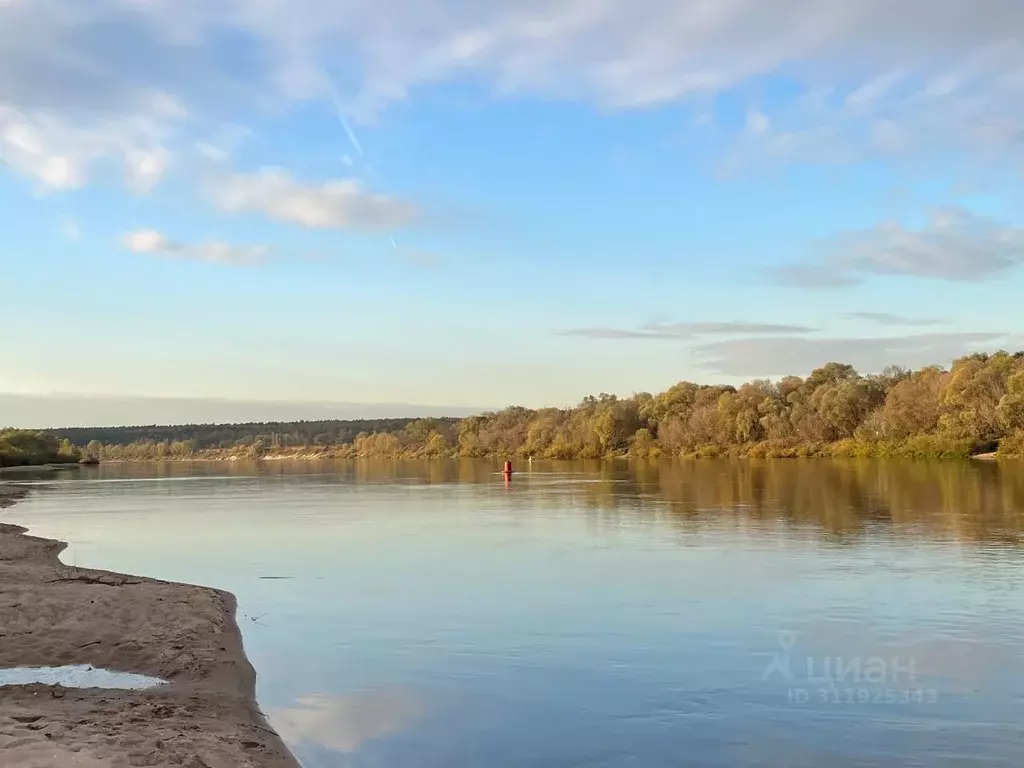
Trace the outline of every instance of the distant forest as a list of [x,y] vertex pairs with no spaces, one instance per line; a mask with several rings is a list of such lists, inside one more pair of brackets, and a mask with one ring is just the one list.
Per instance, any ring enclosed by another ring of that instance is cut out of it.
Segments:
[[997,450],[1003,456],[1024,456],[1024,353],[1000,353],[976,354],[956,360],[949,369],[929,366],[915,371],[892,366],[879,374],[861,375],[850,365],[829,362],[806,377],[789,376],[777,381],[755,380],[738,387],[680,382],[660,394],[640,393],[624,399],[608,394],[586,397],[576,407],[533,409],[515,407],[465,418],[305,422],[219,426],[147,427],[54,430],[47,434],[51,447],[71,444],[88,461],[291,456],[351,458],[368,457],[548,458],[553,459],[632,457],[640,459],[726,457],[779,458],[825,456],[862,457],[963,457]]
[[[352,443],[359,434],[378,432],[401,432],[415,418],[393,418],[389,419],[275,422],[218,425],[144,426],[84,428],[66,428],[52,431],[52,433],[82,447],[94,440],[109,446],[122,446],[134,443],[189,443],[192,449],[226,449],[250,444],[258,439],[270,446],[279,447],[314,446],[332,446]],[[438,419],[440,424],[451,425],[457,423],[458,418]]]

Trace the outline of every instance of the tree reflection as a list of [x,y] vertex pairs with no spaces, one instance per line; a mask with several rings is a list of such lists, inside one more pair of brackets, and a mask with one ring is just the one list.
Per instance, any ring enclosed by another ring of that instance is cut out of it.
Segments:
[[[1012,462],[955,461],[819,460],[576,461],[519,463],[505,502],[514,506],[582,507],[594,512],[605,526],[646,519],[666,519],[683,526],[734,524],[809,526],[840,540],[874,530],[895,535],[936,536],[963,540],[1019,543],[1024,532],[1024,464]],[[143,464],[106,464],[88,470],[101,479],[196,476],[287,476],[290,482],[344,484],[408,484],[502,486],[501,461],[474,460],[402,460],[366,459],[299,462],[288,461]]]

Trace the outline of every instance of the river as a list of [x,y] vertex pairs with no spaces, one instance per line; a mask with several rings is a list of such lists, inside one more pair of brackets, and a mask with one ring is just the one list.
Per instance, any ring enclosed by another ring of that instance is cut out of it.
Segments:
[[260,706],[308,768],[499,766],[1020,766],[1024,757],[1024,465],[956,462],[708,461],[684,463],[532,463],[504,482],[497,462],[324,462],[115,464],[16,478],[36,486],[4,519],[70,542],[64,562],[219,587],[235,592],[247,651],[257,671]]

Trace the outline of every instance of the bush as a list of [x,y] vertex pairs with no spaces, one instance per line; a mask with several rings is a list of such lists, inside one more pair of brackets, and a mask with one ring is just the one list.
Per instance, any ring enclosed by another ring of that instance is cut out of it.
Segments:
[[78,462],[80,455],[68,440],[58,440],[55,436],[22,430],[6,429],[0,431],[0,467],[40,465],[52,463],[65,463]]
[[848,438],[832,444],[828,450],[830,455],[837,458],[871,458],[877,455],[877,448],[874,444],[858,440],[854,438]]
[[974,451],[975,444],[973,440],[955,437],[946,433],[918,435],[907,439],[904,443],[894,450],[893,456],[904,458],[968,458]]
[[1005,437],[1000,440],[998,448],[997,455],[1002,458],[1024,458],[1024,429],[1018,429],[1010,435]]

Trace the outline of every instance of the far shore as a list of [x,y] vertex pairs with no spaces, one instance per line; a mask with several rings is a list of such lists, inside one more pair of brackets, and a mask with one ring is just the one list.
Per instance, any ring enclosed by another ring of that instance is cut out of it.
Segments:
[[[0,668],[85,665],[165,679],[169,684],[144,691],[78,689],[38,685],[3,687],[0,697],[0,750],[5,768],[52,766],[56,768],[110,768],[127,765],[180,765],[189,768],[299,768],[299,764],[265,720],[255,701],[255,673],[245,654],[235,617],[236,601],[232,594],[220,590],[62,565],[58,557],[67,544],[27,535],[21,526],[0,524],[0,613],[3,617]],[[25,488],[0,483],[0,508],[14,505],[26,492]]]
[[46,464],[30,465],[20,465],[5,467],[0,467],[0,474],[15,474],[29,472],[44,472],[55,471],[81,466],[80,462],[54,464],[50,463]]
[[[449,456],[416,456],[340,455],[329,450],[310,449],[266,454],[256,457],[233,452],[201,451],[191,455],[130,459],[107,459],[84,466],[135,464],[175,464],[196,462],[223,463],[246,463],[300,461],[465,461],[498,463],[508,460],[502,456],[471,457]],[[909,456],[866,456],[817,454],[805,456],[760,456],[734,455],[639,458],[627,455],[580,458],[534,458],[536,462],[554,463],[575,462],[656,462],[745,461],[796,461],[861,460],[884,461],[995,461],[1017,460],[1019,456],[1001,456],[996,451],[955,456],[931,455]],[[10,468],[0,471],[44,469],[44,471],[66,469],[80,466],[76,464]],[[514,465],[526,465],[530,459],[525,457],[512,458]]]

